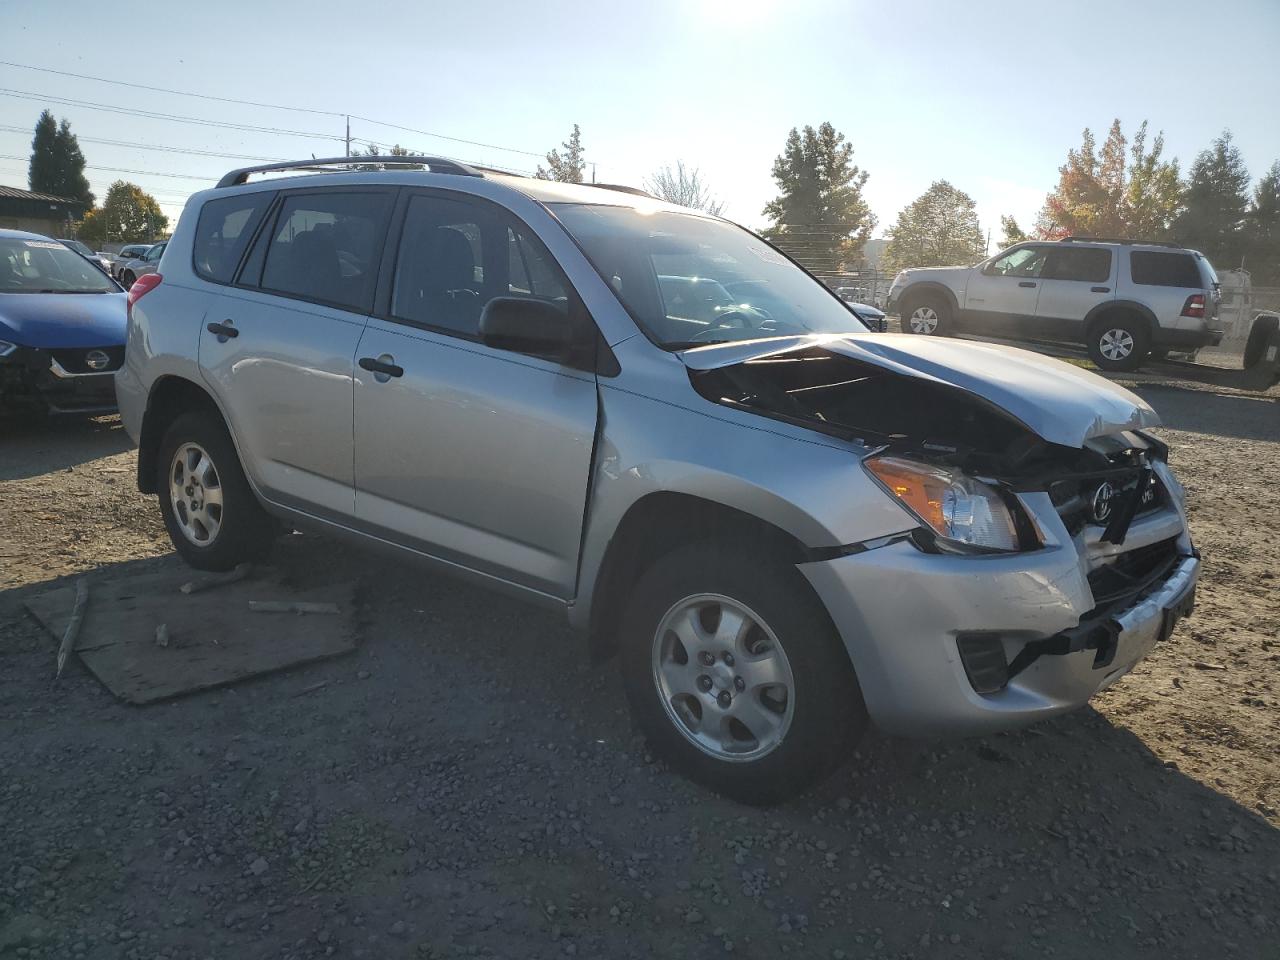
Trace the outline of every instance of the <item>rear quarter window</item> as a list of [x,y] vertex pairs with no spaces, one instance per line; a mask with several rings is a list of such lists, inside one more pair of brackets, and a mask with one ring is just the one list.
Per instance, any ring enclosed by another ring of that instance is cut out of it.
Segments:
[[1198,289],[1204,286],[1196,258],[1190,253],[1133,251],[1130,255],[1132,281],[1136,284]]
[[212,200],[205,204],[200,213],[193,244],[193,263],[196,273],[205,279],[224,284],[231,283],[246,246],[274,195],[268,191]]

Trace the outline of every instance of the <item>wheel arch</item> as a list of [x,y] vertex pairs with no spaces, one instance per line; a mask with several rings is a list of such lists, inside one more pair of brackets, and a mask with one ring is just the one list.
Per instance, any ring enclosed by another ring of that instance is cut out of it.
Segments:
[[1126,314],[1137,316],[1145,323],[1149,337],[1154,341],[1154,335],[1159,328],[1159,323],[1153,311],[1144,304],[1130,300],[1112,300],[1097,305],[1086,314],[1082,328],[1086,339],[1090,338],[1096,325],[1112,314]]
[[145,494],[156,494],[156,459],[161,441],[168,428],[178,416],[195,409],[206,410],[216,415],[226,424],[226,419],[213,396],[204,388],[193,381],[179,375],[168,375],[157,379],[150,390],[139,436],[137,478],[138,489]]
[[918,281],[908,286],[899,297],[900,309],[898,313],[909,312],[908,307],[915,307],[921,299],[931,295],[939,295],[944,298],[954,315],[959,312],[959,301],[957,293],[946,285],[937,281]]

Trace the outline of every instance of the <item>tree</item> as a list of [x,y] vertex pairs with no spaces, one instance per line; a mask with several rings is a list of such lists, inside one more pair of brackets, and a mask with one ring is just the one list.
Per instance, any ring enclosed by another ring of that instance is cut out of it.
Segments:
[[1229,131],[1225,131],[1208,148],[1200,153],[1191,167],[1184,197],[1184,209],[1175,222],[1174,232],[1179,241],[1201,251],[1215,264],[1227,268],[1239,266],[1246,252],[1242,228],[1249,205],[1249,175],[1239,151],[1234,145]]
[[807,125],[802,132],[795,128],[790,131],[782,153],[774,161],[772,172],[780,194],[764,208],[764,215],[774,222],[765,234],[808,268],[821,272],[837,272],[846,261],[856,260],[877,221],[861,193],[869,175],[852,162],[853,148],[830,123],[826,122],[816,129]]
[[1144,120],[1134,136],[1130,153],[1130,163],[1122,208],[1126,226],[1124,236],[1143,239],[1163,239],[1168,236],[1182,205],[1182,188],[1177,160],[1161,161],[1164,144],[1163,132],[1157,133],[1150,152],[1146,152],[1147,121]]
[[1002,232],[1002,237],[999,248],[1003,249],[1025,241],[1031,238],[1020,228],[1014,216],[1009,215],[1003,215],[999,218]]
[[1267,285],[1280,284],[1280,160],[1276,160],[1259,182],[1254,192],[1252,202],[1246,217],[1245,231],[1246,249],[1246,264],[1256,282]]
[[85,159],[80,149],[77,138],[70,130],[69,122],[64,118],[59,125],[50,111],[44,110],[35,125],[29,168],[28,185],[32,191],[78,200],[87,209],[92,208],[95,198],[84,175]]
[[134,184],[117,180],[111,185],[101,208],[90,212],[78,230],[79,237],[90,246],[97,248],[109,241],[124,243],[136,243],[152,241],[160,237],[168,227],[168,220],[153,197]]
[[[1118,136],[1118,144],[1110,135],[1105,146],[1108,182],[1104,182],[1103,161],[1098,158],[1095,139],[1090,129],[1084,128],[1080,149],[1069,151],[1066,163],[1059,169],[1060,177],[1058,185],[1047,197],[1037,223],[1037,233],[1046,238],[1057,238],[1074,235],[1115,235],[1119,232],[1114,221],[1119,218],[1118,201],[1110,188],[1114,186],[1116,152],[1123,154],[1123,136]],[[1118,120],[1112,127],[1112,135],[1119,134]]]
[[890,241],[884,253],[884,269],[892,272],[913,267],[975,263],[985,255],[985,243],[978,220],[973,199],[946,181],[935,181],[922,195],[901,211],[894,226],[889,231]]
[[707,186],[702,180],[699,169],[688,170],[682,161],[677,161],[675,169],[669,166],[663,167],[645,180],[645,188],[652,194],[665,201],[719,216],[723,210],[724,204],[712,197]]
[[[353,150],[351,155],[355,157],[365,156],[372,157],[382,157],[380,149],[376,143],[370,142],[362,153],[358,147]],[[383,162],[368,164],[355,164],[352,169],[360,171],[378,171],[394,166]],[[412,152],[397,143],[391,147],[388,157],[398,157],[409,156]],[[421,169],[420,168],[405,164],[399,168]]]
[[565,152],[562,156],[558,150],[551,150],[546,156],[548,170],[538,164],[536,178],[571,183],[583,183],[586,164],[580,134],[579,126],[575,122],[570,138],[561,144]]

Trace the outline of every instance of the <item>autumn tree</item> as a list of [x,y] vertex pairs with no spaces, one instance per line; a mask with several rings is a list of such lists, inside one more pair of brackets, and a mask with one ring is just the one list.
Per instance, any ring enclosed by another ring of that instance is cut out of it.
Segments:
[[561,144],[564,153],[554,149],[546,154],[547,168],[537,165],[536,178],[571,183],[583,183],[586,165],[579,126],[574,124],[570,138]]
[[117,181],[111,185],[101,208],[88,214],[78,229],[78,237],[92,247],[98,248],[108,241],[127,243],[149,242],[158,239],[168,227],[168,219],[162,212],[156,200],[136,185],[123,181]]
[[41,114],[35,126],[29,163],[28,183],[32,191],[73,199],[83,204],[86,209],[92,208],[95,198],[84,175],[85,161],[76,136],[71,132],[69,123],[65,118],[59,124],[50,111],[45,110]]
[[935,181],[923,194],[900,212],[896,222],[889,232],[890,241],[884,255],[885,270],[892,271],[915,267],[975,263],[985,255],[985,244],[972,198],[946,181]]
[[677,161],[674,169],[669,165],[660,169],[647,179],[644,184],[647,191],[662,200],[718,216],[723,212],[724,203],[713,198],[698,169],[688,169],[682,161]]
[[1147,123],[1144,119],[1133,139],[1130,154],[1128,177],[1122,208],[1126,231],[1123,236],[1145,239],[1162,239],[1168,236],[1182,205],[1182,190],[1177,159],[1161,160],[1164,147],[1163,132],[1158,133],[1152,143],[1150,151],[1146,151]]
[[1001,215],[1000,220],[1002,235],[999,248],[1004,249],[1031,238],[1021,229],[1015,218],[1011,215]]
[[1276,160],[1262,178],[1254,191],[1252,202],[1246,216],[1245,227],[1246,266],[1257,283],[1272,285],[1280,283],[1280,160]]
[[852,162],[853,148],[830,123],[825,122],[819,127],[806,126],[802,132],[795,128],[790,131],[782,153],[775,160],[772,173],[779,190],[778,196],[765,207],[763,212],[773,223],[764,234],[809,268],[821,272],[836,272],[847,262],[858,258],[877,221],[861,193],[869,175]]
[[1226,268],[1238,267],[1245,253],[1244,235],[1242,229],[1249,206],[1249,173],[1229,131],[1225,131],[1208,148],[1199,154],[1191,167],[1183,200],[1185,208],[1174,224],[1174,232],[1178,240],[1202,252],[1216,265]]

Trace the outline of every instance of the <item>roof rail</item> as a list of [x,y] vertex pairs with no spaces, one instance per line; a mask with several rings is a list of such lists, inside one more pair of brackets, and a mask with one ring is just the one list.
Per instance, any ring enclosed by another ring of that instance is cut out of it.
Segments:
[[345,157],[301,160],[259,165],[232,170],[222,177],[216,186],[221,188],[244,184],[250,174],[286,170],[325,172],[322,168],[332,166],[371,165],[398,166],[403,165],[425,166],[431,172],[480,177],[484,175],[471,167],[451,159],[429,156],[417,156],[375,155],[376,156]]
[[1176,242],[1137,239],[1131,238],[1122,238],[1091,236],[1068,236],[1061,239],[1057,242],[1088,242],[1111,243],[1126,245],[1137,245],[1154,246],[1181,249],[1182,245]]
[[582,184],[588,186],[654,199],[659,199],[652,194],[642,189],[625,185],[601,183]]

